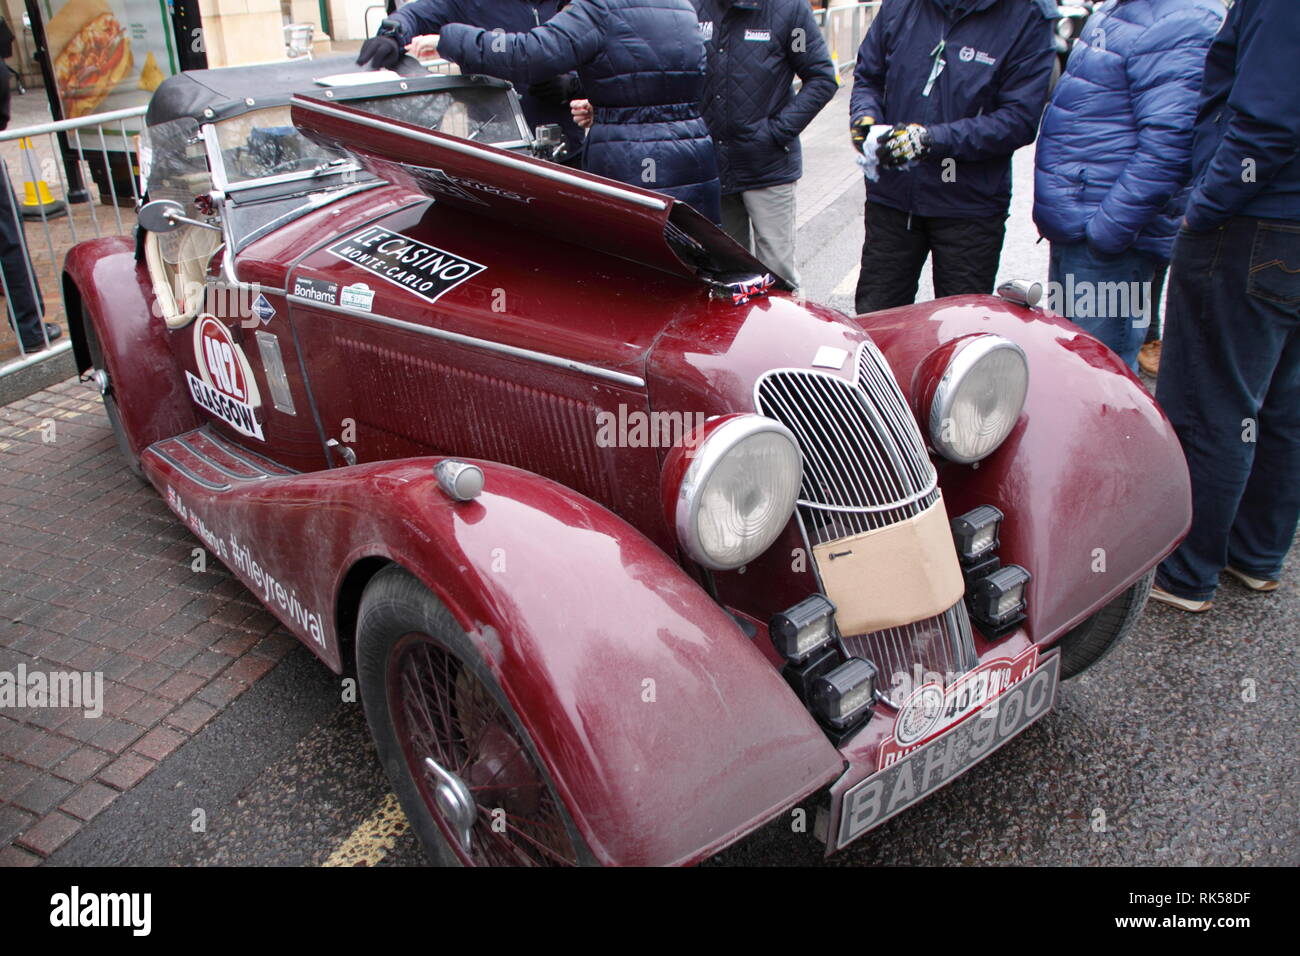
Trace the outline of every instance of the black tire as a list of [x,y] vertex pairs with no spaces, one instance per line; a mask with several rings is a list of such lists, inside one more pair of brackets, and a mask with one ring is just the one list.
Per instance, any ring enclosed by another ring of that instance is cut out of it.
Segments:
[[1102,659],[1134,626],[1146,604],[1152,585],[1155,573],[1153,569],[1105,606],[1067,633],[1057,644],[1061,654],[1062,680],[1076,676]]
[[101,390],[101,396],[112,432],[121,454],[133,475],[143,483],[145,479],[139,459],[133,454],[122,423],[103,350],[92,321],[88,317],[82,316],[82,328],[93,368],[108,377],[108,387]]
[[[392,565],[375,575],[363,594],[358,615],[356,651],[358,683],[366,717],[385,772],[406,815],[432,862],[438,865],[545,865],[588,864],[592,861],[533,744],[503,692],[452,615],[411,573]],[[470,787],[476,808],[470,852],[464,853],[453,839],[454,828],[436,803],[436,775],[424,769],[418,779],[412,764],[432,750],[471,784],[476,778],[484,786]],[[439,726],[428,736],[407,728],[421,717]],[[412,709],[407,698],[417,685],[427,706]],[[513,831],[503,836],[493,826],[494,822]],[[426,659],[431,670],[417,670]],[[399,684],[407,696],[394,692]]]

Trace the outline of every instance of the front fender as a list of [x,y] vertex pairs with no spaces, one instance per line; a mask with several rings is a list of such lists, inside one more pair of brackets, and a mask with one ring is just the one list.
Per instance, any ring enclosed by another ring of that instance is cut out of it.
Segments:
[[63,277],[69,329],[78,371],[84,373],[91,365],[84,324],[90,322],[101,345],[110,381],[117,399],[117,410],[133,454],[137,459],[150,444],[199,426],[199,416],[183,385],[183,379],[167,340],[167,329],[162,318],[154,315],[152,287],[143,267],[136,261],[134,244],[129,237],[116,236],[87,241],[74,246],[66,257]]
[[905,394],[912,396],[915,372],[925,356],[948,341],[970,333],[995,332],[1024,348],[1031,373],[1023,415],[1004,444],[976,467],[941,464],[940,480],[950,514],[960,514],[980,504],[993,504],[1004,512],[1000,554],[1004,563],[1018,563],[1031,572],[1027,629],[1036,643],[1050,642],[1110,601],[1176,547],[1191,525],[1191,499],[1188,472],[1180,444],[1166,416],[1140,382],[1109,349],[1060,316],[988,296],[967,296],[855,317],[885,353]]
[[325,617],[324,640],[295,631],[335,668],[341,664],[333,597],[346,587],[354,569],[384,558],[410,570],[447,606],[476,645],[529,731],[577,826],[600,863],[647,865],[693,862],[738,838],[838,776],[844,761],[776,671],[723,610],[661,550],[625,521],[578,493],[525,471],[482,461],[486,490],[473,502],[453,503],[437,487],[430,457],[265,480],[218,494],[193,485],[177,492],[182,477],[156,456],[146,455],[145,469],[178,512],[237,556],[232,570],[265,600],[270,590],[246,575],[255,560],[261,581],[273,578],[294,603]]

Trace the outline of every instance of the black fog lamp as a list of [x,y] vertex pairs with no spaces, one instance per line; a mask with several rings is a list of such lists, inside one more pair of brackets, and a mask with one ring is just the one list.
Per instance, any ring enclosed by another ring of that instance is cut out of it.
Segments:
[[1024,621],[1025,597],[1030,575],[1024,568],[1017,565],[1008,565],[993,572],[971,584],[970,601],[971,614],[988,637],[1001,637]]
[[828,599],[819,593],[807,598],[785,611],[773,615],[769,623],[769,633],[778,652],[788,660],[798,663],[805,660],[816,651],[830,644],[835,639],[834,616],[837,607]]
[[860,723],[870,712],[875,700],[877,669],[871,662],[861,658],[852,658],[814,680],[812,684],[810,705],[815,716],[837,731],[845,731]]
[[990,505],[982,505],[951,520],[951,527],[958,556],[963,565],[970,565],[978,562],[994,552],[1000,544],[1000,526],[1004,516],[1000,510]]

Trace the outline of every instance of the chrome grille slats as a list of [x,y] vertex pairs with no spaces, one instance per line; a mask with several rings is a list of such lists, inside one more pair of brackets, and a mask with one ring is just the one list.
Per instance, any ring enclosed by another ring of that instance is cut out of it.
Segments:
[[[854,383],[822,370],[791,368],[771,370],[760,377],[755,387],[755,409],[783,423],[796,435],[803,456],[804,470],[797,515],[810,547],[884,527],[916,516],[940,499],[936,471],[926,450],[922,434],[883,354],[869,341],[862,344],[856,362]],[[877,665],[886,702],[900,704],[889,695],[899,673],[913,677],[916,669],[940,674],[944,680],[965,672],[977,663],[971,627],[964,602],[960,601],[935,617],[872,633],[844,636],[845,649],[852,655],[865,657]]]
[[[800,496],[809,501],[823,501],[828,497],[834,500],[826,502],[838,506],[848,506],[847,493],[837,482],[837,473],[847,468],[843,461],[834,462],[821,455],[812,456],[805,450],[803,454],[805,477]],[[780,380],[775,380],[767,398],[769,403],[776,406],[773,410],[761,409],[765,414],[782,421],[800,438],[801,451],[806,447],[802,436],[815,433],[818,429],[816,420],[808,416],[793,396],[786,393]],[[811,472],[817,485],[810,488],[808,476]],[[833,449],[834,454],[838,458],[838,449]]]
[[858,366],[861,381],[857,386],[826,372],[803,369],[777,369],[762,376],[756,388],[756,406],[760,412],[785,423],[798,437],[806,469],[799,503],[810,528],[810,542],[818,543],[886,526],[919,513],[937,498],[936,475],[901,393],[878,352],[868,342],[860,356]]

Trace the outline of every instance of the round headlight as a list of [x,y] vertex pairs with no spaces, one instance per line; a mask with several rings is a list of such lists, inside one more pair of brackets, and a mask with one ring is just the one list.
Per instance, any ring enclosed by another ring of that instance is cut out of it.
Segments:
[[1028,366],[1025,354],[1017,344],[1001,336],[989,334],[972,337],[959,344],[937,384],[930,407],[929,430],[933,446],[942,455],[952,461],[965,464],[976,462],[991,454],[1006,438],[1021,414],[1028,388]]
[[709,430],[684,471],[675,496],[675,522],[679,543],[696,562],[713,570],[728,570],[747,564],[770,547],[791,518],[802,480],[802,460],[794,435],[781,423],[758,415],[739,415],[725,419]]

